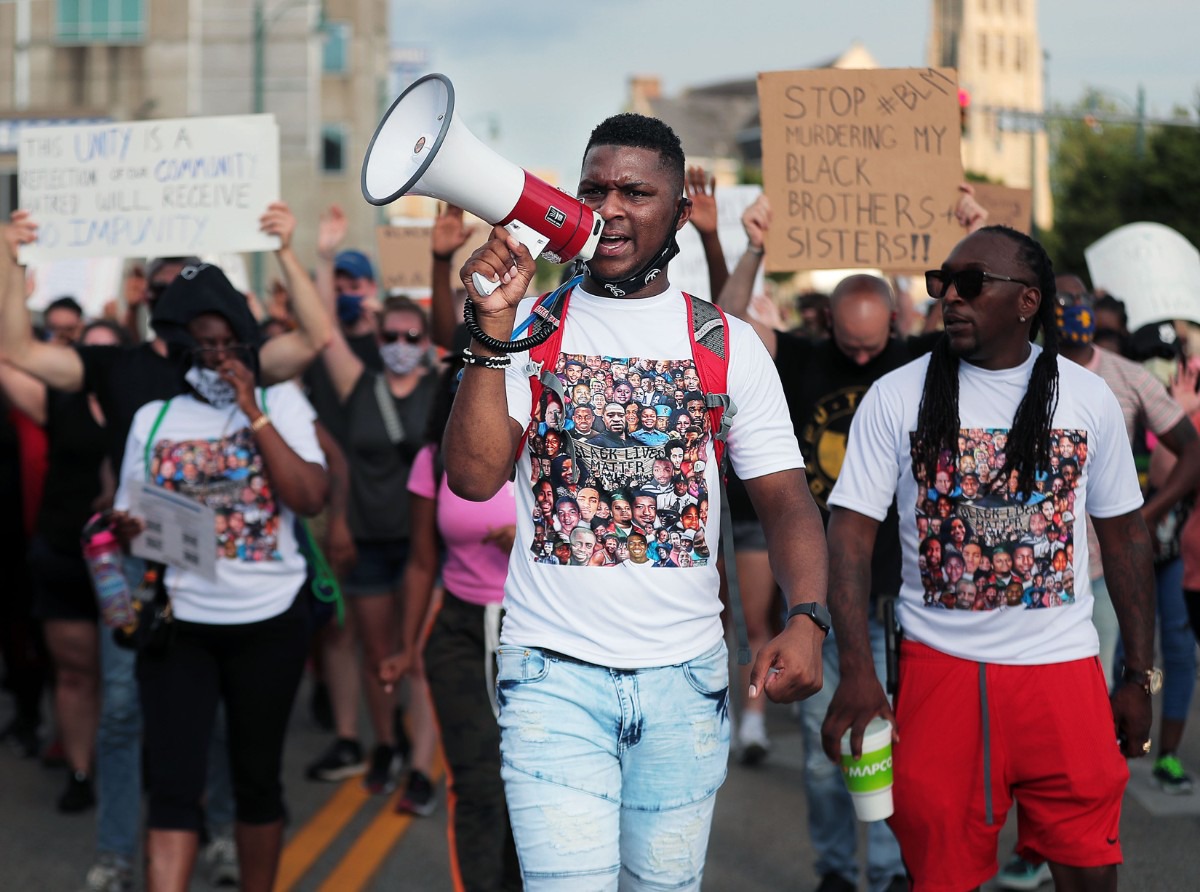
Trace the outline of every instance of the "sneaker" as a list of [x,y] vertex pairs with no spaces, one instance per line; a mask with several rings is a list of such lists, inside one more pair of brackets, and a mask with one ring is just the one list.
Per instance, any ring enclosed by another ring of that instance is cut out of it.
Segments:
[[306,773],[307,779],[319,781],[340,781],[363,773],[367,768],[359,742],[350,739],[338,738],[322,756],[308,766]]
[[68,776],[67,786],[57,801],[57,808],[59,812],[68,814],[86,811],[95,805],[95,797],[91,780],[87,774],[82,772],[71,772]]
[[408,813],[420,816],[428,816],[433,814],[436,809],[437,803],[436,791],[429,777],[422,772],[414,769],[410,772],[407,786],[403,794],[397,802],[395,809],[398,813]]
[[364,787],[370,794],[375,795],[388,793],[395,789],[396,779],[401,764],[400,757],[392,746],[385,744],[377,744],[373,751],[370,766],[366,773],[363,783]]
[[767,756],[770,746],[766,733],[764,717],[762,713],[749,712],[744,715],[740,724],[738,735],[740,763],[746,766],[754,766],[762,762]]
[[236,844],[231,836],[217,836],[212,839],[204,849],[203,858],[209,883],[216,887],[237,887],[240,882],[240,871],[237,856]]
[[1010,861],[996,876],[996,884],[997,888],[1009,890],[1035,890],[1040,886],[1051,881],[1051,876],[1049,864],[1045,862],[1036,865],[1018,856],[1014,856]]
[[133,872],[131,864],[118,856],[110,853],[99,854],[96,862],[88,871],[85,881],[84,892],[130,892],[133,888]]
[[857,892],[857,886],[841,875],[835,872],[831,872],[822,876],[821,881],[815,892]]
[[1167,754],[1159,757],[1154,764],[1153,777],[1158,786],[1166,793],[1174,795],[1191,794],[1193,789],[1193,782],[1191,778],[1184,770],[1178,758],[1172,754]]

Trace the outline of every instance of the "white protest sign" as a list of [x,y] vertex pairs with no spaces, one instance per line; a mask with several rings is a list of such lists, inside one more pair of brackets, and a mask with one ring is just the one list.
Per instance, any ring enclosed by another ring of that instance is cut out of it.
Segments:
[[1129,332],[1135,332],[1147,324],[1174,319],[1185,320],[1200,324],[1200,252],[1184,237],[1173,229],[1157,223],[1141,222],[1125,225],[1111,232],[1087,248],[1084,252],[1093,286],[1105,291],[1125,303]]
[[20,250],[23,264],[82,257],[136,257],[275,250],[279,239],[259,233],[258,219],[280,192],[278,128],[271,114],[111,123],[100,125],[26,128],[20,132],[18,151],[19,202],[39,224],[39,241]]
[[[731,271],[745,251],[748,241],[741,223],[742,213],[761,195],[762,189],[756,185],[741,185],[729,187],[718,186],[715,192],[718,218],[718,235],[727,265]],[[694,226],[687,225],[676,234],[681,253],[670,262],[669,273],[671,284],[690,294],[708,300],[712,300],[707,263],[700,235]],[[753,294],[763,291],[761,267],[755,281]]]
[[99,318],[103,313],[105,304],[120,297],[123,261],[117,257],[82,258],[41,263],[28,270],[35,287],[26,304],[31,310],[42,311],[52,302],[62,297],[72,297],[82,306],[86,318]]

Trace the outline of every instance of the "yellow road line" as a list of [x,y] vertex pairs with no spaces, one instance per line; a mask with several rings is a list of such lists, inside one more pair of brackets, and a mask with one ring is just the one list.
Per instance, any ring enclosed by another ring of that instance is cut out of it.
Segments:
[[330,844],[341,832],[363,805],[372,798],[363,787],[361,777],[352,777],[343,782],[334,794],[288,842],[282,854],[274,892],[289,892]]
[[[319,892],[358,892],[366,887],[396,844],[406,832],[414,819],[412,815],[395,813],[394,804],[404,794],[401,790],[384,807],[353,845],[329,876],[319,888]],[[431,780],[435,786],[439,783],[444,772],[444,764],[439,751],[432,769]]]

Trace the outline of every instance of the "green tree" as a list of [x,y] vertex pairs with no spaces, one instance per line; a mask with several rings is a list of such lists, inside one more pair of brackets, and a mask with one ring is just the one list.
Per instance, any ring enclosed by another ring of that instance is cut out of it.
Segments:
[[[1145,221],[1161,223],[1180,232],[1194,244],[1200,245],[1200,131],[1194,127],[1160,126],[1140,130],[1137,123],[1101,123],[1093,116],[1122,113],[1099,93],[1091,93],[1052,129],[1053,157],[1051,175],[1055,206],[1055,228],[1041,235],[1058,269],[1086,274],[1085,249],[1107,233],[1124,224]],[[1180,117],[1195,122],[1183,109],[1178,111]]]

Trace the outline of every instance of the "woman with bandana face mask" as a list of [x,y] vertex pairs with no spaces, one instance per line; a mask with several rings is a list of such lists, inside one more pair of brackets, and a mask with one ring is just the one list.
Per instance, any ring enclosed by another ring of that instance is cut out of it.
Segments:
[[[348,345],[342,331],[337,331],[322,357],[342,409],[350,478],[349,525],[358,559],[341,584],[350,606],[345,627],[328,626],[321,632],[337,740],[307,768],[309,779],[335,781],[367,770],[364,786],[373,794],[393,789],[400,759],[393,717],[394,697],[378,683],[375,667],[395,649],[399,595],[409,547],[409,497],[406,485],[413,460],[423,444],[426,422],[437,388],[435,375],[429,374],[428,322],[422,309],[408,298],[388,298],[379,317],[377,341],[383,372],[372,372]],[[409,703],[414,736],[410,768],[426,776],[431,773],[437,741],[428,689],[420,676],[410,680]],[[375,743],[368,759],[358,740],[358,688],[365,692]],[[362,642],[360,664],[357,643]]]
[[[283,839],[283,807],[280,782],[284,735],[307,655],[309,632],[307,604],[301,593],[308,569],[293,532],[294,515],[312,516],[326,504],[327,479],[312,409],[294,383],[261,388],[256,383],[257,351],[243,340],[254,328],[241,318],[246,300],[221,302],[225,279],[212,268],[186,268],[193,273],[175,323],[165,326],[178,355],[191,361],[184,375],[192,393],[148,403],[135,413],[128,438],[113,512],[119,534],[126,543],[143,532],[134,495],[145,482],[207,506],[216,516],[207,542],[199,538],[195,547],[216,552],[213,574],[170,566],[161,579],[173,611],[173,638],[160,650],[138,652],[137,677],[143,712],[148,835],[146,844],[149,888],[183,888],[197,858],[208,753],[218,704],[223,705],[228,728],[237,817],[235,831],[242,889],[269,890],[273,885]],[[188,318],[187,299],[206,308]]]

